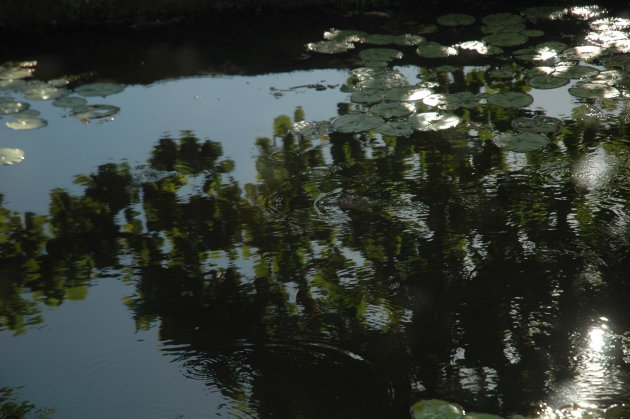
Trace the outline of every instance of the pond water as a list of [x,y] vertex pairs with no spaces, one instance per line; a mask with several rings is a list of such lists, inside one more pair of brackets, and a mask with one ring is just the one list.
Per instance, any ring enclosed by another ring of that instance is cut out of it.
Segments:
[[[1,120],[0,165],[0,384],[4,396],[31,403],[29,417],[82,418],[290,418],[409,417],[409,407],[421,399],[441,399],[481,413],[551,418],[627,417],[630,397],[629,224],[630,172],[630,20],[595,7],[524,9],[520,14],[448,15],[436,19],[388,23],[380,27],[320,27],[318,36],[295,39],[285,50],[294,64],[286,71],[236,75],[209,70],[198,46],[175,48],[180,76],[130,76],[152,82],[134,82],[108,69],[90,73],[84,62],[62,66],[63,55],[9,56],[0,71]],[[430,409],[417,408],[415,418],[429,417]]]

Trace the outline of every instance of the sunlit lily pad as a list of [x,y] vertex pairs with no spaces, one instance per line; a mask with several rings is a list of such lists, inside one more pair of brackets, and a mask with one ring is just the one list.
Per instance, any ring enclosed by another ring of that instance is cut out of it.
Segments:
[[72,116],[77,118],[83,120],[95,119],[108,117],[113,115],[119,112],[120,108],[112,105],[100,104],[95,105],[88,105],[86,106],[73,108]]
[[531,132],[521,132],[519,133],[503,133],[494,137],[494,142],[501,147],[514,152],[524,153],[538,150],[546,146],[549,141],[547,137],[539,133]]
[[38,129],[43,127],[47,125],[47,121],[43,119],[35,117],[28,117],[30,116],[20,117],[16,116],[15,120],[6,122],[6,126],[15,130],[27,130]]
[[532,77],[527,80],[527,84],[532,87],[539,89],[551,89],[561,87],[566,85],[571,81],[567,78],[562,78],[549,75],[540,75],[538,76]]
[[31,105],[25,102],[10,101],[0,103],[0,114],[15,114],[23,111],[29,108]]
[[559,54],[567,48],[567,44],[562,42],[556,41],[547,41],[549,42],[545,42],[538,44],[537,44],[535,48],[540,51],[543,50],[550,50],[555,52]]
[[563,9],[557,6],[540,6],[536,7],[531,7],[521,11],[522,15],[531,20],[545,20],[557,17],[563,13]]
[[423,37],[418,35],[410,34],[401,34],[403,35],[399,35],[395,36],[395,39],[394,44],[399,45],[406,46],[410,46],[417,45],[427,40]]
[[360,80],[364,80],[374,78],[383,75],[388,71],[382,68],[361,67],[351,70],[351,74],[352,74]]
[[399,50],[387,48],[371,48],[363,50],[359,53],[360,58],[366,61],[390,61],[394,59],[399,59],[403,57],[403,53]]
[[359,90],[352,93],[350,97],[350,101],[357,103],[374,103],[382,101],[384,98],[384,91],[377,89],[362,89],[364,90]]
[[531,118],[520,117],[513,120],[512,125],[513,128],[518,131],[530,132],[545,133],[551,133],[559,130],[562,125],[562,121],[559,119],[547,116],[538,115]]
[[0,66],[0,79],[9,80],[21,79],[29,77],[34,73],[34,69],[30,68],[20,67],[10,67]]
[[435,107],[441,110],[452,110],[457,109],[458,106],[453,103],[457,100],[449,94],[435,93],[437,94],[432,94],[422,99],[422,102],[428,106]]
[[22,150],[15,148],[0,148],[0,164],[5,165],[10,165],[15,164],[21,162],[24,158],[24,153]]
[[488,96],[487,101],[492,104],[498,106],[509,108],[517,108],[526,107],[533,103],[534,99],[532,96],[526,93],[518,92],[508,92],[503,94],[499,93]]
[[582,98],[592,98],[596,99],[605,98],[612,98],[620,96],[620,91],[614,87],[596,83],[583,83],[585,84],[580,84],[575,87],[569,88],[569,93],[574,96]]
[[483,38],[483,41],[488,44],[499,47],[508,47],[521,45],[527,42],[528,37],[520,32],[498,32],[491,35],[489,35]]
[[74,90],[79,95],[88,97],[93,96],[97,96],[104,97],[122,92],[125,88],[125,86],[120,84],[103,82],[99,82],[84,85],[76,87]]
[[33,85],[35,86],[30,86],[24,89],[22,89],[22,93],[26,99],[33,100],[47,100],[56,99],[67,95],[71,92],[67,89],[63,88],[58,88],[45,85]]
[[504,49],[502,49],[497,46],[492,45],[488,45],[484,42],[480,41],[465,41],[455,46],[461,49],[475,51],[482,55],[496,55],[502,53]]
[[359,42],[368,35],[366,32],[358,30],[348,29],[336,29],[332,28],[323,34],[324,39],[329,40],[338,40],[352,42]]
[[432,92],[430,89],[422,87],[414,86],[401,86],[384,91],[385,98],[390,100],[403,102],[406,101],[418,101],[431,94]]
[[383,119],[379,117],[362,114],[350,114],[348,115],[343,115],[334,120],[332,124],[332,130],[337,132],[350,133],[360,132],[373,130],[385,122]]
[[462,407],[458,405],[444,401],[435,399],[428,400],[423,400],[412,405],[410,409],[413,419],[461,419],[464,415],[464,411]]
[[599,46],[589,45],[580,45],[582,46],[577,46],[563,50],[561,54],[564,59],[571,60],[584,60],[584,61],[599,57],[601,55],[605,52],[605,48]]
[[488,15],[482,18],[482,23],[486,25],[498,24],[506,26],[513,24],[523,23],[523,19],[521,16],[510,13],[498,13],[494,14]]
[[408,115],[415,111],[415,107],[412,105],[407,103],[393,102],[387,103],[381,103],[373,106],[370,110],[373,114],[387,119],[397,117]]
[[578,65],[573,65],[569,66],[559,66],[555,67],[555,71],[553,72],[553,76],[558,77],[562,77],[572,79],[578,79],[583,78],[592,77],[598,74],[599,70],[593,67]]
[[430,58],[442,58],[457,54],[457,50],[454,48],[449,46],[445,46],[439,43],[430,41],[420,44],[416,50],[417,54],[423,57]]
[[470,15],[459,13],[452,13],[450,14],[443,15],[437,18],[437,21],[440,25],[453,27],[458,26],[465,26],[470,25],[475,23],[476,18]]
[[625,85],[630,84],[630,72],[623,70],[607,70],[601,72],[595,76],[590,79],[590,83],[606,84],[612,86],[621,85]]
[[402,86],[408,82],[405,77],[397,73],[389,72],[373,78],[367,78],[363,80],[358,83],[358,87],[362,89],[389,89]]
[[315,42],[305,44],[307,50],[325,54],[329,54],[342,53],[354,48],[355,47],[353,43],[343,40],[327,40],[323,41]]
[[378,126],[375,130],[383,135],[390,136],[408,136],[412,134],[413,130],[410,125],[408,121],[388,121]]
[[451,128],[456,126],[463,120],[458,116],[453,114],[436,112],[425,112],[412,115],[408,121],[413,129],[421,131],[436,131]]
[[66,96],[56,99],[53,103],[52,101],[53,106],[61,107],[65,107],[72,108],[87,105],[87,100],[81,97]]

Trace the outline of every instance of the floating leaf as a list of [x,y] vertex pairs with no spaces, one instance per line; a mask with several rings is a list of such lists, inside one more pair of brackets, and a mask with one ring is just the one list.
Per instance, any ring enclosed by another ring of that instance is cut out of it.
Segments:
[[323,34],[324,39],[329,40],[338,40],[352,42],[361,42],[362,39],[368,35],[366,32],[358,30],[348,29],[343,29],[343,30],[331,28]]
[[389,89],[402,86],[408,81],[403,76],[396,73],[386,73],[381,76],[379,76],[361,81],[357,86],[361,89]]
[[442,110],[452,110],[457,109],[457,105],[453,103],[456,99],[450,95],[438,93],[436,94],[432,94],[422,99],[422,102],[427,105],[432,107],[436,107]]
[[531,95],[525,93],[519,92],[508,92],[503,94],[499,93],[488,96],[487,101],[492,104],[498,106],[509,108],[517,108],[526,107],[533,103],[534,99]]
[[582,60],[584,61],[599,57],[599,56],[605,52],[605,49],[599,46],[587,45],[583,45],[581,46],[577,46],[563,50],[561,54],[564,59],[571,60]]
[[425,38],[421,36],[417,35],[409,34],[404,34],[396,36],[395,35],[395,39],[394,44],[405,46],[412,46],[417,45],[425,41]]
[[0,79],[9,80],[21,79],[24,78],[29,77],[34,73],[34,69],[30,68],[18,67],[8,67],[0,66]]
[[416,50],[417,54],[423,57],[430,58],[442,58],[457,54],[457,51],[453,47],[445,46],[439,43],[435,42],[426,42],[421,44],[420,44]]
[[480,101],[480,97],[476,95],[471,92],[461,92],[455,93],[450,95],[451,100],[451,104],[458,107],[469,108],[474,108],[478,106]]
[[418,101],[431,94],[432,92],[430,89],[422,87],[414,86],[401,86],[384,91],[385,98],[390,100],[397,101]]
[[583,83],[569,89],[569,93],[574,96],[582,98],[612,98],[620,96],[620,91],[614,87],[603,84],[595,83]]
[[22,93],[26,99],[33,100],[48,100],[55,99],[66,96],[70,93],[69,89],[52,87],[45,85],[36,85],[34,86],[30,86],[21,90]]
[[379,125],[375,130],[383,135],[390,136],[408,136],[412,134],[413,130],[410,125],[408,121],[389,121]]
[[504,68],[495,69],[489,72],[488,73],[488,74],[490,78],[499,79],[511,79],[514,77],[514,73],[513,69],[508,67],[504,67]]
[[453,27],[458,26],[465,26],[470,25],[475,23],[476,19],[475,17],[466,14],[458,13],[453,13],[449,14],[443,15],[437,18],[437,21],[440,25]]
[[523,23],[523,17],[510,13],[497,13],[495,14],[488,15],[482,18],[482,23],[486,25],[501,24],[499,25],[507,26],[509,25]]
[[536,29],[525,29],[521,31],[521,33],[529,37],[540,37],[545,35],[544,31]]
[[532,77],[527,80],[527,84],[532,87],[539,89],[551,89],[556,88],[567,85],[571,81],[567,78],[563,78],[547,75],[541,75],[539,76]]
[[412,405],[410,409],[413,419],[460,419],[464,416],[464,411],[462,407],[458,405],[444,401],[435,399],[428,400],[423,400]]
[[531,7],[521,11],[521,14],[530,20],[536,20],[540,19],[545,20],[554,18],[559,16],[563,13],[563,9],[557,6],[540,6],[538,7]]
[[554,71],[552,76],[573,79],[585,78],[594,76],[598,74],[599,70],[593,67],[578,65],[573,65],[569,66],[556,66]]
[[520,117],[513,120],[512,125],[513,128],[518,131],[530,132],[545,133],[551,133],[559,130],[562,125],[562,121],[559,119],[547,116],[538,115],[531,118]]
[[364,38],[364,42],[368,44],[382,45],[395,44],[398,36],[387,34],[370,34]]
[[67,107],[72,108],[87,105],[87,100],[81,97],[76,97],[66,96],[56,99],[53,103],[52,101],[53,106],[62,107]]
[[112,105],[100,104],[95,105],[89,105],[80,107],[72,108],[74,109],[70,116],[72,116],[82,120],[97,119],[111,116],[119,112],[120,108]]
[[25,116],[26,117],[18,117],[13,121],[9,121],[5,124],[10,128],[16,130],[25,130],[38,129],[43,127],[47,125],[47,121],[41,118]]
[[307,50],[325,54],[331,54],[347,52],[349,49],[353,49],[355,46],[350,42],[343,40],[333,40],[329,41],[322,41],[310,43],[305,44]]
[[484,37],[483,40],[486,43],[494,46],[503,47],[508,47],[521,45],[528,41],[528,37],[520,32],[497,32],[497,33]]
[[482,55],[495,55],[499,54],[503,52],[503,50],[497,46],[492,45],[488,45],[484,42],[480,41],[467,41],[454,45],[460,49],[476,51],[478,53]]
[[384,91],[375,89],[362,89],[364,90],[359,90],[352,93],[350,97],[350,101],[357,103],[374,103],[382,101],[384,98]]
[[549,141],[547,137],[539,133],[531,132],[521,132],[519,133],[503,133],[494,137],[494,142],[501,147],[514,152],[524,153],[538,150],[546,146]]
[[99,83],[94,83],[82,85],[75,88],[74,91],[79,95],[88,97],[93,96],[99,96],[104,97],[122,92],[125,88],[125,86],[120,84],[103,82],[97,82]]
[[0,102],[0,114],[15,114],[23,111],[29,108],[31,105],[25,102],[8,101],[6,102]]
[[513,32],[520,32],[526,30],[526,25],[523,23],[518,23],[508,24],[500,22],[498,22],[491,24],[482,26],[481,31],[485,34],[492,34],[504,31]]
[[504,419],[500,416],[494,415],[491,414],[481,413],[470,412],[472,413],[467,413],[464,417],[464,419]]
[[460,117],[454,114],[434,112],[425,112],[410,116],[409,123],[413,129],[421,131],[436,131],[451,128],[457,126],[462,121]]
[[387,48],[371,48],[363,50],[359,53],[360,58],[366,61],[390,61],[394,59],[399,59],[403,57],[403,53],[399,50]]
[[375,116],[370,116],[363,114],[351,114],[347,115],[343,115],[334,120],[332,124],[332,130],[337,132],[350,133],[369,131],[374,129],[385,122],[382,118]]
[[381,103],[373,106],[370,110],[373,114],[387,119],[397,117],[408,115],[415,111],[415,107],[412,105],[407,103],[393,102],[387,103]]
[[30,108],[29,109],[22,111],[18,114],[17,113],[16,117],[20,118],[28,116],[29,117],[35,117],[40,115],[41,114],[40,111]]
[[539,44],[535,47],[538,51],[549,50],[553,51],[559,54],[567,48],[567,44],[557,41],[547,41],[549,42],[544,42]]
[[21,162],[24,158],[24,153],[22,150],[15,148],[0,148],[0,164],[5,165],[10,165],[15,164]]

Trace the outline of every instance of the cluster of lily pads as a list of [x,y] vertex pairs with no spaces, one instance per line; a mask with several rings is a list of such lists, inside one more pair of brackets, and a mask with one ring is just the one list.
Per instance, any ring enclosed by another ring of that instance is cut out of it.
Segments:
[[[486,74],[489,80],[523,82],[531,89],[552,89],[570,85],[568,93],[582,101],[623,98],[629,95],[630,77],[630,58],[622,53],[624,47],[630,48],[629,31],[630,21],[601,17],[604,11],[596,7],[585,10],[562,9],[557,7],[533,7],[523,10],[521,14],[503,13],[492,14],[479,19],[467,14],[453,13],[437,17],[437,26],[422,25],[422,34],[369,34],[363,31],[346,29],[331,29],[324,33],[324,40],[305,45],[309,51],[328,54],[345,52],[362,45],[358,54],[364,66],[352,70],[350,80],[341,90],[350,94],[350,101],[355,105],[348,114],[340,116],[332,121],[331,130],[336,132],[357,133],[372,131],[388,136],[409,136],[415,131],[436,131],[455,127],[463,121],[455,111],[461,108],[471,109],[486,105],[517,109],[530,107],[535,99],[530,94],[520,91],[489,93],[490,88],[475,92],[468,91],[439,93],[440,85],[423,73],[419,74],[420,82],[412,84],[391,64],[403,57],[405,49],[415,48],[415,54],[424,60],[441,59],[448,62],[435,67],[431,74],[453,72],[458,68],[448,64],[449,56],[476,54],[490,60]],[[499,146],[515,152],[528,152],[540,149],[549,143],[549,136],[561,128],[562,122],[555,118],[539,115],[532,118],[514,116],[511,132],[498,132],[491,126],[494,142]],[[585,20],[596,17],[590,24],[591,33],[585,38],[599,40],[571,46],[559,41],[539,41],[535,39],[545,35],[544,31],[532,25],[555,19],[563,19],[569,15]],[[449,36],[467,35],[479,29],[480,40],[465,40],[447,46],[425,38],[439,27],[446,28]],[[604,44],[604,31],[614,31],[616,41]],[[600,70],[605,65],[613,69]]]

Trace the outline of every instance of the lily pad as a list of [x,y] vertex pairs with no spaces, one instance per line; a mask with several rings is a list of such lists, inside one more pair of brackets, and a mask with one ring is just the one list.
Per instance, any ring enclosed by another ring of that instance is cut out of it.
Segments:
[[125,86],[120,84],[103,82],[99,82],[97,83],[92,83],[79,86],[73,90],[78,94],[86,97],[97,96],[104,97],[122,92],[125,88]]
[[350,97],[350,101],[357,103],[374,103],[382,101],[384,98],[384,91],[376,89],[362,89],[364,90],[359,90],[352,93]]
[[399,50],[387,48],[371,48],[363,50],[358,54],[360,58],[366,61],[390,61],[394,59],[399,59],[403,57],[403,53]]
[[368,35],[366,32],[358,30],[348,29],[337,29],[331,28],[323,34],[324,39],[329,40],[338,40],[352,42],[359,42]]
[[546,146],[549,142],[548,138],[540,133],[530,132],[521,132],[519,133],[503,133],[494,137],[494,141],[497,145],[510,151],[524,153],[538,150]]
[[74,108],[75,107],[84,106],[87,104],[87,100],[81,97],[66,96],[56,99],[53,103],[52,101],[53,106],[62,107]]
[[7,80],[12,80],[21,79],[32,76],[34,69],[30,68],[20,67],[10,67],[0,66],[0,79]]
[[455,45],[460,49],[476,51],[478,53],[482,55],[495,55],[499,54],[503,52],[503,50],[497,46],[493,45],[488,45],[484,42],[480,41],[466,41]]
[[15,164],[21,162],[24,158],[24,153],[22,150],[15,148],[0,148],[0,164],[5,165],[10,165]]
[[489,35],[483,38],[483,41],[488,44],[499,47],[508,47],[521,45],[527,42],[529,38],[525,35],[520,32],[499,32]]
[[439,43],[430,41],[420,44],[416,50],[416,53],[421,56],[427,58],[444,58],[452,55],[456,55],[457,53],[456,49],[452,47],[443,45]]
[[15,114],[23,111],[29,108],[30,104],[23,102],[19,102],[15,101],[11,102],[8,101],[0,103],[0,114]]
[[325,40],[327,41],[322,41],[310,43],[306,43],[306,49],[310,51],[326,54],[342,53],[354,48],[355,47],[353,43],[343,40]]
[[573,79],[578,79],[583,78],[592,77],[598,74],[599,70],[593,67],[578,65],[572,65],[568,66],[556,66],[552,76]]
[[373,114],[381,117],[386,119],[408,115],[415,111],[415,107],[412,105],[407,103],[393,102],[388,103],[381,103],[373,106],[370,110]]
[[398,45],[407,46],[412,46],[417,45],[423,42],[425,42],[425,38],[421,36],[412,34],[403,34],[395,36],[394,44]]
[[531,7],[521,11],[521,14],[527,18],[527,19],[535,21],[540,19],[545,20],[551,19],[560,15],[563,13],[563,9],[557,6],[540,6],[536,7]]
[[467,26],[476,23],[476,18],[470,15],[459,13],[452,13],[450,14],[443,15],[437,18],[437,21],[440,25],[453,27],[458,26]]
[[368,44],[383,45],[395,44],[398,36],[387,34],[370,34],[364,38],[364,42]]
[[96,119],[108,117],[113,115],[120,111],[120,108],[112,105],[100,104],[95,105],[88,105],[86,106],[73,108],[72,116],[82,120]]
[[469,108],[474,108],[478,106],[480,102],[480,97],[475,94],[471,92],[461,92],[455,93],[450,95],[451,99],[451,104],[458,107]]
[[605,48],[599,46],[589,45],[582,45],[565,49],[561,52],[562,57],[568,60],[582,60],[584,61],[596,58],[603,54],[605,52]]
[[432,92],[430,89],[422,87],[414,86],[400,86],[384,91],[385,98],[390,100],[403,102],[410,101],[418,101],[431,94]]
[[518,92],[508,92],[503,94],[499,93],[488,96],[487,101],[492,104],[498,106],[509,108],[520,108],[529,106],[535,100],[532,96],[526,93]]
[[504,67],[506,68],[500,68],[489,71],[488,74],[489,77],[495,79],[512,79],[514,76],[514,71],[513,69],[509,67]]
[[410,409],[413,419],[461,419],[464,415],[464,411],[462,407],[458,405],[444,401],[435,399],[428,400],[423,400],[412,405]]
[[544,133],[551,133],[559,130],[562,125],[562,121],[559,119],[547,116],[538,115],[531,118],[520,117],[513,120],[512,125],[513,128],[518,131]]
[[414,132],[408,121],[388,121],[378,126],[375,130],[383,135],[399,137],[400,136],[405,137],[410,135]]
[[400,87],[407,83],[407,81],[405,77],[396,73],[384,73],[383,75],[372,78],[368,78],[359,82],[357,86],[361,89],[390,89],[396,87]]
[[582,98],[591,98],[595,99],[608,98],[612,98],[620,96],[620,91],[614,87],[602,84],[596,83],[583,83],[569,89],[569,93],[574,96]]
[[565,50],[567,48],[567,44],[557,41],[547,41],[549,42],[545,42],[538,44],[537,44],[535,48],[540,51],[546,50],[550,50],[555,52],[558,54]]
[[436,112],[425,112],[412,115],[408,121],[413,129],[421,131],[436,131],[451,128],[456,126],[463,120],[458,116],[453,114]]
[[527,80],[527,84],[532,87],[539,89],[551,89],[561,87],[566,85],[571,81],[567,78],[562,78],[549,75],[540,75],[538,76],[532,77]]
[[529,37],[540,37],[545,35],[545,32],[541,30],[535,29],[525,29],[521,31],[521,33]]
[[36,85],[22,89],[22,93],[26,99],[33,100],[48,100],[55,99],[66,96],[71,92],[67,89],[63,88],[58,88],[45,85]]
[[26,117],[16,117],[15,120],[6,122],[6,126],[12,129],[17,130],[25,130],[38,129],[43,127],[47,125],[47,121],[41,118],[25,116]]
[[435,93],[437,94],[432,94],[422,99],[422,102],[427,105],[433,107],[443,110],[452,110],[457,109],[458,106],[454,103],[456,99],[450,95],[439,93]]
[[481,32],[485,34],[492,34],[500,32],[521,32],[527,29],[525,23],[516,23],[508,24],[501,22],[495,22],[497,23],[488,24],[481,27]]
[[505,26],[513,24],[523,23],[523,18],[518,15],[510,13],[498,13],[494,14],[488,15],[482,18],[482,23],[486,25],[499,24]]
[[343,115],[334,120],[332,124],[332,130],[334,131],[346,133],[353,133],[373,130],[385,122],[383,119],[376,116],[370,116],[363,114],[351,114],[347,115]]

